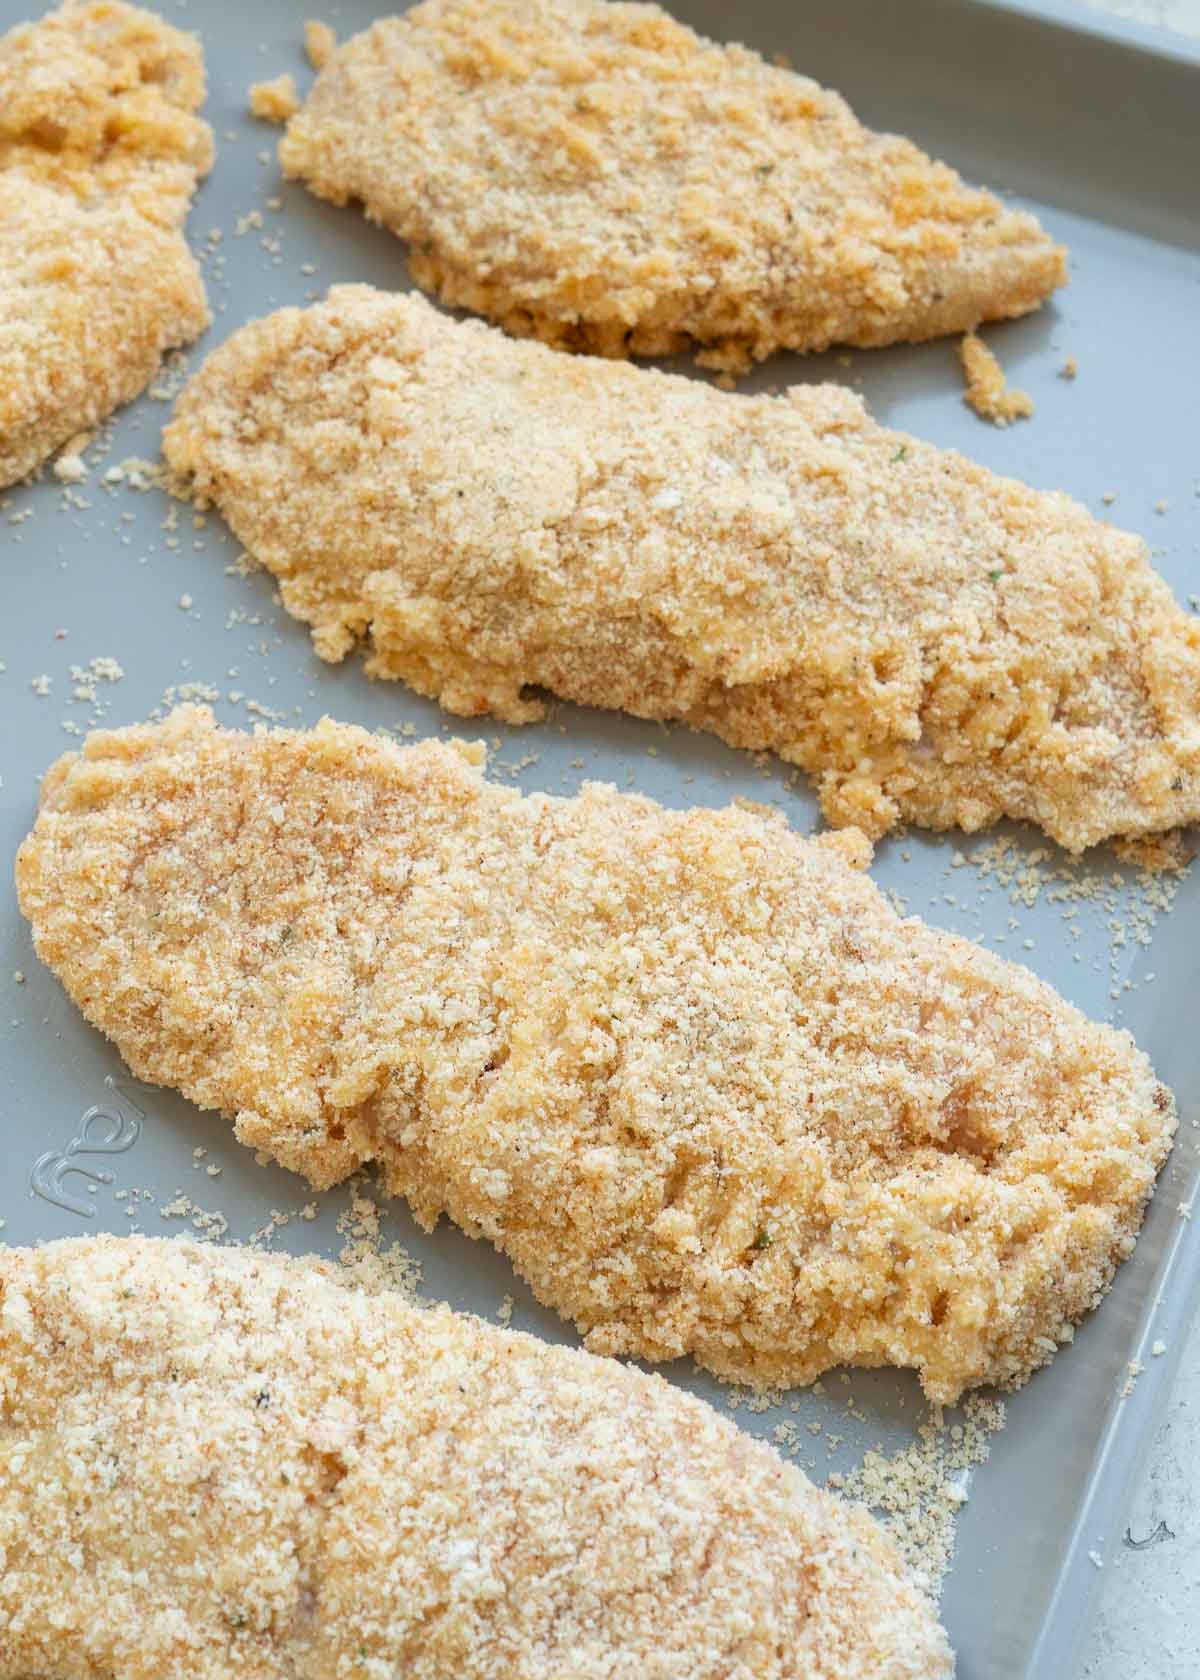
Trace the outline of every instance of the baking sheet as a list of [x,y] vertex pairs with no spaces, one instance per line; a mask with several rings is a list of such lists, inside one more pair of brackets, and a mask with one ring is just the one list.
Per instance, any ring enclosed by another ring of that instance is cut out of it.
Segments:
[[[866,121],[900,129],[1038,212],[1072,250],[1072,286],[1036,317],[987,332],[1013,378],[1037,399],[1035,420],[998,432],[965,410],[953,344],[769,363],[747,385],[834,378],[859,389],[878,416],[1043,487],[1063,488],[1147,538],[1181,599],[1200,589],[1200,493],[1196,385],[1200,361],[1200,57],[1181,45],[1156,53],[1145,36],[1064,6],[1007,8],[981,1],[743,0],[735,16],[740,37],[843,89]],[[931,921],[983,939],[1046,977],[1088,1012],[1129,1026],[1180,1098],[1182,1127],[1138,1247],[1102,1309],[1009,1406],[1009,1422],[970,1481],[942,1606],[965,1680],[1071,1675],[1100,1567],[1119,1534],[1127,1488],[1168,1386],[1200,1277],[1200,1240],[1185,1210],[1200,1180],[1200,1053],[1192,1020],[1200,970],[1200,864],[1164,916],[1156,895],[1102,852],[1076,872],[1100,896],[1082,899],[1055,874],[1061,857],[1035,833],[1011,830],[1017,902],[977,865],[996,838],[901,836],[880,847],[875,876]],[[802,782],[703,737],[566,706],[524,731],[464,724],[397,686],[368,683],[355,659],[331,669],[312,656],[306,632],[275,606],[270,579],[237,575],[237,548],[214,517],[197,531],[188,512],[104,476],[131,456],[154,457],[168,405],[147,395],[120,416],[86,481],[68,494],[52,479],[0,495],[0,853],[9,858],[31,823],[39,773],[91,725],[132,723],[184,693],[211,698],[220,721],[310,724],[324,713],[379,729],[481,734],[494,744],[494,774],[559,793],[599,776],[676,804],[774,799],[802,831],[816,826],[815,805]],[[0,1193],[1,1241],[22,1242],[101,1230],[190,1231],[195,1206],[218,1214],[241,1239],[289,1213],[272,1237],[279,1248],[337,1252],[345,1191],[318,1198],[315,1220],[298,1215],[312,1199],[299,1179],[255,1164],[220,1119],[124,1080],[118,1056],[86,1026],[33,955],[4,867],[0,904],[0,1116],[9,1164]],[[402,246],[349,211],[337,211],[278,179],[276,133],[245,115],[247,84],[290,68],[305,82],[299,9],[267,0],[191,0],[163,12],[204,35],[218,157],[188,225],[206,270],[216,320],[190,365],[241,322],[349,279],[407,287]],[[909,1375],[857,1372],[765,1414],[739,1409],[742,1426],[769,1437],[782,1420],[799,1426],[801,1462],[817,1477],[857,1462],[866,1447],[902,1448],[924,1408]],[[492,1316],[511,1295],[514,1324],[569,1343],[575,1333],[533,1302],[504,1259],[445,1225],[429,1238],[397,1207],[384,1228],[422,1263],[425,1293]],[[678,15],[719,37],[736,26],[717,0],[675,0]],[[344,37],[384,8],[348,2],[322,11]],[[682,1365],[669,1376],[725,1406],[729,1394]],[[26,15],[22,0],[0,0],[0,28]],[[1068,354],[1079,361],[1074,381],[1058,375]]]

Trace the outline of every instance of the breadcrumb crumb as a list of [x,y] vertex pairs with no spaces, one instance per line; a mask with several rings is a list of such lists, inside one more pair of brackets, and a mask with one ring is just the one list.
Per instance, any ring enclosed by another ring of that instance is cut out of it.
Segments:
[[301,102],[294,78],[289,72],[270,80],[265,80],[252,84],[249,90],[249,107],[255,117],[278,124],[285,124],[300,108]]
[[322,70],[337,50],[336,36],[331,26],[321,21],[310,20],[305,23],[304,34],[306,52],[310,65],[317,71]]
[[54,476],[63,484],[79,484],[87,478],[87,465],[80,454],[68,448],[56,460],[53,467]]
[[979,416],[1000,427],[1005,427],[1015,419],[1031,417],[1034,411],[1033,399],[1026,392],[1008,386],[1002,367],[994,353],[976,333],[965,334],[960,345],[960,355],[966,381],[964,400]]

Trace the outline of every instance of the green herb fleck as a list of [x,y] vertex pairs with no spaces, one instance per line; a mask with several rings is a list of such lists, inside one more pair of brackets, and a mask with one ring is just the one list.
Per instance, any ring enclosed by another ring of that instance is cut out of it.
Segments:
[[751,1246],[755,1250],[764,1250],[771,1246],[773,1240],[769,1232],[764,1228],[760,1228],[757,1233]]
[[755,174],[761,178],[765,178],[771,174],[777,166],[775,162],[765,162],[755,167]]
[[1005,569],[1001,568],[990,571],[989,576],[994,583],[1006,575]]
[[907,457],[907,445],[901,445],[891,459],[892,464],[904,461]]

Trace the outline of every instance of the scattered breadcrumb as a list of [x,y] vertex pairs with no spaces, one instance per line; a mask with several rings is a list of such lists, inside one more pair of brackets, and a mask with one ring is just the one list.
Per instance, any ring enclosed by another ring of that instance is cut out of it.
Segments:
[[1015,1385],[1052,1356],[1128,1254],[1175,1125],[1173,1101],[1127,1035],[1090,1022],[1025,969],[891,911],[863,871],[870,849],[852,832],[805,842],[763,809],[673,811],[594,783],[575,798],[525,797],[481,778],[482,749],[428,742],[410,749],[328,721],[311,733],[220,731],[206,711],[184,707],[161,725],[98,734],[47,773],[38,823],[18,854],[17,889],[39,953],[138,1075],[235,1117],[238,1137],[324,1188],[373,1160],[427,1228],[443,1213],[506,1252],[540,1298],[580,1324],[593,1351],[661,1360],[683,1356],[763,1389],[810,1381],[835,1364],[910,1364],[939,1403],[983,1381]]
[[54,476],[63,484],[77,484],[86,479],[88,470],[87,464],[83,457],[86,450],[93,442],[93,434],[85,432],[74,436],[64,445],[53,466]]
[[961,1422],[946,1424],[938,1410],[918,1427],[914,1443],[890,1455],[879,1451],[868,1452],[858,1468],[846,1474],[831,1473],[826,1483],[850,1498],[861,1501],[878,1516],[924,1589],[936,1600],[953,1557],[956,1518],[968,1499],[969,1470],[985,1462],[990,1452],[990,1437],[1005,1426],[1005,1408],[999,1401],[972,1395],[965,1403]]
[[105,483],[113,487],[121,485],[140,493],[160,491],[170,495],[177,494],[179,488],[176,475],[160,461],[134,456],[129,456],[108,469],[105,474]]
[[1026,847],[1008,834],[974,847],[964,861],[977,871],[983,884],[993,883],[1005,892],[1013,904],[1031,908],[1043,897],[1051,904],[1067,907],[1065,914],[1082,904],[1094,904],[1109,917],[1109,932],[1118,948],[1129,940],[1148,948],[1156,922],[1171,909],[1191,859],[1183,852],[1154,853],[1140,859],[1141,873],[1131,879],[1115,871],[1105,875],[1086,868],[1079,860],[1054,854],[1048,847]]
[[201,505],[214,500],[240,539],[279,579],[284,606],[311,626],[318,654],[335,661],[364,641],[371,675],[402,680],[456,713],[524,722],[544,716],[543,692],[708,729],[735,746],[773,749],[815,776],[825,817],[878,836],[902,820],[977,831],[1005,815],[1036,822],[1073,853],[1115,835],[1157,834],[1200,820],[1200,626],[1151,567],[1146,546],[1062,495],[1034,491],[871,420],[855,395],[836,385],[797,386],[785,398],[723,396],[697,381],[516,342],[478,322],[454,322],[419,298],[350,286],[306,310],[286,309],[239,330],[211,356],[183,393],[162,441],[166,457]]
[[330,25],[320,21],[310,20],[305,23],[304,31],[305,49],[311,66],[318,71],[323,69],[337,49],[336,35]]
[[[1149,969],[1136,978],[1127,974],[1129,946],[1150,949],[1156,926],[1170,911],[1192,866],[1190,851],[1181,847],[1139,854],[1136,875],[1127,870],[1103,869],[1052,851],[1005,835],[957,854],[946,875],[959,866],[971,866],[978,874],[979,893],[973,912],[979,916],[988,896],[998,889],[1015,909],[1031,910],[1041,902],[1057,909],[1066,937],[1075,945],[1074,960],[1081,960],[1078,944],[1085,927],[1107,943],[1113,1000],[1141,986],[1155,984],[1157,974]],[[1010,916],[1007,933],[993,935],[995,943],[1004,944],[1019,930],[1018,920]],[[960,907],[960,901],[952,895],[940,895]]]
[[1069,355],[1059,369],[1060,377],[1066,380],[1074,380],[1078,373],[1078,363],[1075,355]]
[[181,1190],[177,1190],[173,1198],[159,1206],[159,1217],[164,1220],[175,1219],[187,1219],[200,1239],[216,1243],[222,1241],[229,1231],[229,1220],[222,1211],[204,1209]]
[[249,106],[252,113],[257,118],[279,124],[283,124],[300,109],[301,102],[294,77],[288,72],[273,79],[253,83],[249,90]]
[[[147,388],[147,394],[153,400],[161,402],[173,402],[186,381],[188,370],[188,356],[184,350],[175,350],[164,356],[158,375]],[[111,481],[111,470],[105,477]]]
[[[379,1208],[371,1197],[352,1185],[350,1206],[338,1218],[337,1231],[345,1239],[339,1255],[339,1265],[351,1282],[373,1294],[388,1293],[398,1294],[408,1301],[415,1301],[421,1281],[421,1265],[396,1241],[385,1248],[382,1243]],[[307,1210],[302,1208],[301,1217],[308,1217]]]
[[279,1256],[172,1241],[103,1237],[0,1250],[0,1420],[5,1446],[0,1532],[12,1537],[0,1575],[0,1618],[11,1673],[65,1673],[79,1664],[129,1680],[208,1680],[216,1674],[450,1675],[457,1680],[543,1680],[549,1674],[683,1674],[694,1680],[753,1673],[757,1680],[949,1680],[954,1662],[934,1611],[870,1516],[823,1490],[703,1402],[650,1375],[443,1310],[415,1310],[396,1293],[370,1293]]
[[558,346],[615,356],[672,354],[699,346],[701,364],[732,375],[780,348],[808,350],[924,339],[1034,309],[1067,278],[1065,255],[1030,215],[1008,208],[905,140],[865,130],[840,97],[744,48],[709,42],[653,5],[631,9],[601,0],[429,0],[400,17],[383,18],[335,50],[279,146],[282,170],[338,204],[361,199],[370,217],[410,242],[409,269],[417,283],[449,304],[489,315],[505,328]]
[[1000,427],[1006,426],[1015,419],[1031,417],[1034,412],[1034,402],[1027,392],[1008,386],[1002,367],[994,353],[976,333],[965,334],[960,345],[960,355],[966,381],[964,400],[979,416]]

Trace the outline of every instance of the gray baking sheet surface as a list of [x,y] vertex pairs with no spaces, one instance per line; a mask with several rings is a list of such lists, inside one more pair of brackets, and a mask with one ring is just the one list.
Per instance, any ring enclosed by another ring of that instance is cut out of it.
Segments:
[[[1200,589],[1200,185],[1200,58],[1112,24],[1093,34],[1090,13],[968,0],[807,0],[803,2],[676,0],[675,11],[710,35],[739,37],[845,91],[866,121],[900,130],[1038,212],[1072,251],[1072,283],[1047,310],[987,333],[1013,379],[1036,397],[1036,418],[1000,432],[965,410],[953,343],[770,363],[748,385],[835,378],[862,392],[877,416],[1044,488],[1062,488],[1146,538],[1182,601]],[[1070,1676],[1101,1565],[1119,1537],[1125,1496],[1175,1368],[1200,1270],[1200,1240],[1186,1213],[1198,1182],[1200,1102],[1200,867],[1179,885],[1172,910],[1103,852],[1076,871],[1094,898],[1063,885],[1054,849],[1030,831],[1009,834],[1018,879],[1003,889],[977,865],[997,836],[894,837],[880,847],[874,873],[916,912],[1027,963],[1090,1013],[1127,1025],[1180,1096],[1182,1127],[1134,1256],[1074,1343],[1012,1400],[988,1461],[971,1472],[943,1605],[964,1680]],[[739,795],[775,801],[801,831],[816,826],[815,805],[802,781],[689,732],[559,705],[544,724],[517,731],[448,719],[400,686],[369,683],[356,659],[332,669],[313,657],[306,632],[276,606],[270,580],[231,569],[239,551],[216,518],[195,530],[189,511],[104,476],[129,456],[154,457],[168,403],[147,395],[121,414],[73,501],[52,477],[0,496],[0,852],[9,860],[33,818],[38,775],[91,725],[139,721],[181,693],[211,696],[219,719],[246,727],[267,717],[308,726],[324,713],[378,729],[480,734],[494,744],[493,774],[563,793],[587,777],[611,780],[674,803],[722,804]],[[5,868],[0,917],[0,1115],[9,1166],[0,1195],[1,1241],[22,1242],[104,1230],[191,1231],[177,1195],[222,1214],[238,1239],[311,1200],[299,1179],[255,1164],[224,1123],[168,1093],[123,1084],[119,1057],[82,1020],[32,953]],[[305,83],[301,8],[267,0],[196,0],[162,10],[204,37],[218,160],[188,223],[207,275],[215,321],[189,365],[244,321],[351,279],[407,287],[402,246],[349,210],[321,205],[277,174],[274,131],[246,116],[247,84],[289,68]],[[816,1477],[854,1464],[868,1446],[904,1447],[924,1409],[909,1375],[856,1372],[776,1412],[737,1411],[742,1426],[769,1436],[783,1418],[799,1426],[802,1462]],[[491,1316],[511,1294],[514,1324],[569,1342],[574,1332],[533,1302],[502,1257],[444,1225],[428,1237],[396,1206],[384,1226],[424,1267],[424,1293]],[[277,1247],[337,1252],[345,1191],[317,1199],[318,1215],[278,1227]],[[318,10],[344,37],[383,8],[346,3]],[[682,1365],[667,1375],[724,1406],[729,1394]],[[19,21],[29,0],[0,0],[0,27]]]

